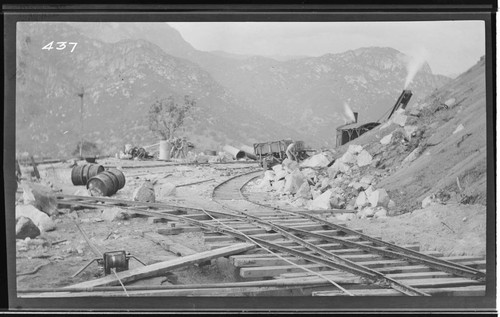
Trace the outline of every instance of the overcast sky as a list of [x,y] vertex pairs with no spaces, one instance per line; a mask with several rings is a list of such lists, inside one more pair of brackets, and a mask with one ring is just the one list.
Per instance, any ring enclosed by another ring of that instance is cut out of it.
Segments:
[[411,56],[424,51],[433,73],[451,76],[458,75],[474,65],[485,52],[485,37],[483,21],[433,21],[431,22],[185,22],[169,24],[180,32],[184,39],[199,50],[206,51],[222,50],[231,53],[268,56],[275,55],[295,55],[320,56],[329,53],[340,53],[351,49],[374,46],[391,47]]

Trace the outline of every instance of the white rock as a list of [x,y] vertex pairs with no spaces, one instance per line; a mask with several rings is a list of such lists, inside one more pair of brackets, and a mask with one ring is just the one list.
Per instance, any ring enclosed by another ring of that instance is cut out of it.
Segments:
[[351,185],[348,187],[352,187],[357,190],[359,190],[357,191],[363,190],[367,188],[369,184],[364,183],[360,182],[354,182],[348,185]]
[[352,153],[350,154],[356,155],[360,153],[363,149],[364,148],[360,145],[349,145],[349,148],[348,146],[347,152]]
[[424,198],[422,202],[422,207],[423,209],[430,206],[437,205],[438,205],[437,201],[435,199],[434,195],[432,195]]
[[330,162],[326,156],[322,153],[319,153],[307,159],[300,164],[300,166],[305,167],[315,168],[326,167]]
[[299,168],[299,164],[295,161],[291,160],[287,158],[283,160],[282,165],[284,169],[287,173],[291,173]]
[[331,190],[327,190],[322,194],[317,197],[312,201],[311,206],[312,209],[320,209],[322,210],[331,209],[330,203],[330,199],[332,194]]
[[390,199],[385,189],[378,189],[374,191],[368,196],[368,201],[369,201],[372,207],[382,206],[386,208],[388,204]]
[[145,181],[142,185],[135,189],[133,193],[133,199],[134,201],[147,202],[155,202],[155,193],[154,188],[151,182],[147,181]]
[[393,133],[389,134],[383,137],[380,141],[380,142],[382,145],[386,145],[390,143],[392,138],[392,134]]
[[285,183],[284,190],[285,192],[289,192],[291,194],[295,194],[299,189],[301,185],[305,182],[307,182],[306,179],[302,173],[298,169],[293,172],[285,177]]
[[463,130],[464,128],[465,127],[461,124],[455,129],[456,130],[452,133],[455,134]]
[[346,174],[348,173],[350,168],[349,167],[348,165],[338,160],[336,161],[335,161],[333,165],[329,167],[327,171],[330,178],[335,178],[335,177],[338,173],[342,173]]
[[275,177],[275,175],[274,171],[267,170],[264,172],[264,176],[263,179],[269,181],[274,181]]
[[55,229],[55,224],[51,218],[46,214],[31,205],[17,205],[15,215],[16,213],[16,218],[21,217],[26,217],[30,219],[42,232],[50,231]]
[[278,165],[274,165],[272,168],[275,174],[275,176],[274,180],[277,181],[282,179],[288,174],[285,170],[281,164],[276,164]]
[[417,131],[418,127],[414,125],[408,125],[410,126],[405,126],[404,128],[406,136],[409,139],[411,139],[413,133]]
[[387,210],[383,208],[378,207],[376,211],[373,216],[375,217],[373,218],[382,218],[387,217]]
[[369,186],[365,191],[366,197],[369,197],[374,190],[373,186]]
[[355,164],[356,162],[356,155],[351,153],[351,152],[346,151],[343,156],[339,159],[339,161],[347,164]]
[[445,102],[445,104],[446,106],[451,107],[455,105],[456,98],[455,100],[455,98],[451,98],[449,99]]
[[107,208],[103,210],[101,215],[102,219],[109,221],[119,221],[124,220],[129,218],[129,214],[125,211],[119,208],[115,207],[116,208]]
[[283,191],[285,184],[285,180],[281,180],[273,182],[272,186],[272,190],[273,188],[274,190],[279,192]]
[[357,164],[360,168],[361,167],[371,164],[372,160],[372,156],[365,150],[362,150],[358,156],[357,159]]
[[303,198],[299,198],[297,199],[292,202],[291,203],[292,206],[297,207],[304,207],[307,203],[307,199]]
[[171,196],[175,196],[176,194],[176,186],[173,184],[169,183],[165,183],[165,184],[160,185],[157,191],[156,192],[156,198],[160,200],[164,197]]
[[[313,200],[320,196],[321,195],[321,191],[317,190],[311,190],[311,192]],[[311,202],[312,204],[312,201]]]
[[303,183],[302,184],[295,194],[295,197],[298,198],[311,199],[312,197],[310,187],[307,181]]
[[56,214],[57,214],[57,207],[58,203],[55,195],[50,188],[47,187],[40,184],[22,182],[21,186],[23,189],[23,196],[24,204],[29,204],[34,206],[34,207],[50,216]]
[[363,209],[363,214],[364,212],[365,217],[373,217],[376,211],[375,208],[371,207],[367,207]]
[[366,175],[361,178],[360,182],[368,185],[372,184],[374,177],[375,176],[370,175]]
[[400,126],[404,127],[406,123],[408,117],[405,115],[401,113],[398,113],[396,112],[392,119],[392,121],[396,124],[400,125]]
[[302,170],[301,171],[305,178],[311,180],[315,179],[317,175],[316,174],[315,170],[314,170],[311,168],[306,168]]
[[16,239],[24,239],[28,237],[32,239],[35,238],[41,234],[40,229],[35,225],[31,219],[23,216],[16,218]]
[[355,202],[355,206],[359,207],[360,209],[368,204],[368,200],[365,192],[360,192]]

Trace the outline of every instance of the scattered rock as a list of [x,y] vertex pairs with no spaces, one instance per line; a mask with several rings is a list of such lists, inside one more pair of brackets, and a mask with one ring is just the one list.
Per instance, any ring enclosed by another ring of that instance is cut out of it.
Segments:
[[284,169],[287,173],[291,173],[299,168],[299,164],[295,161],[291,160],[287,158],[285,158],[282,163],[282,165]]
[[371,207],[367,207],[363,209],[363,213],[365,217],[373,217],[376,211],[375,208]]
[[360,209],[366,206],[369,202],[368,200],[365,192],[360,192],[357,198],[356,197],[355,206],[356,206]]
[[205,155],[199,155],[197,156],[195,161],[199,164],[208,163],[210,158],[209,156]]
[[365,177],[364,175],[360,181],[362,183],[369,185],[373,183],[374,177],[375,176],[369,175],[365,175]]
[[360,145],[349,145],[349,148],[348,146],[347,152],[352,153],[350,154],[356,155],[360,153],[363,149],[364,148]]
[[421,150],[420,147],[416,147],[402,162],[403,164],[412,162],[416,159],[417,159],[419,155]]
[[389,210],[393,210],[396,206],[395,202],[393,200],[389,200],[388,206],[387,207]]
[[355,164],[356,162],[356,155],[351,153],[352,152],[345,152],[341,158],[338,161],[348,164]]
[[145,181],[142,185],[135,190],[133,194],[133,199],[134,201],[147,202],[155,202],[155,194],[154,187],[151,182],[147,181]]
[[338,160],[334,162],[334,164],[330,167],[329,167],[327,171],[330,178],[335,178],[338,173],[342,173],[346,174],[348,173],[350,168],[349,167],[348,165],[344,163],[339,160]]
[[312,199],[312,196],[309,184],[307,182],[303,182],[299,189],[297,191],[295,195],[296,198]]
[[28,204],[32,205],[43,212],[50,216],[57,214],[57,201],[56,197],[50,188],[47,187],[40,184],[22,182],[21,185],[23,189],[23,194],[24,204]]
[[169,183],[165,183],[165,184],[160,185],[158,190],[157,193],[156,198],[161,200],[163,197],[174,196],[176,195],[176,186],[173,184]]
[[381,144],[386,145],[390,143],[392,138],[392,134],[393,133],[389,134],[382,138],[380,141]]
[[273,182],[272,187],[272,188],[278,192],[279,192],[283,191],[285,184],[285,180],[281,180]]
[[413,134],[417,131],[418,127],[414,125],[409,125],[404,127],[405,133],[407,138],[410,139],[412,138]]
[[384,189],[378,189],[374,191],[368,196],[368,201],[369,201],[372,207],[376,207],[380,206],[387,207],[390,199],[387,193]]
[[367,166],[365,165],[370,165],[372,161],[372,157],[366,150],[362,150],[358,156],[357,159],[357,165],[360,167]]
[[295,171],[285,177],[285,182],[284,191],[293,194],[295,194],[299,189],[304,182],[308,183],[307,182],[303,174],[297,169]]
[[437,205],[439,204],[439,202],[436,198],[434,194],[429,196],[428,196],[423,199],[422,204],[422,209],[423,209],[430,206]]
[[129,214],[125,211],[119,208],[114,207],[116,208],[108,208],[103,210],[101,215],[102,219],[112,222],[113,221],[117,221],[124,220],[129,218]]
[[341,213],[343,214],[339,214],[335,215],[335,218],[340,221],[352,221],[354,219],[355,215],[352,213]]
[[312,209],[317,209],[324,210],[331,209],[330,201],[331,195],[332,197],[332,192],[331,190],[327,190],[322,194],[317,197],[312,201],[311,206]]
[[267,170],[264,173],[264,175],[263,180],[272,181],[274,181],[275,177],[275,173],[273,171]]
[[278,164],[272,167],[272,168],[275,174],[275,181],[277,181],[283,179],[287,174],[287,172],[286,172],[281,164]]
[[332,194],[331,198],[330,199],[330,204],[331,208],[338,209],[345,209],[345,201],[342,196],[341,196],[337,194]]
[[50,231],[55,229],[55,224],[52,220],[47,214],[42,212],[33,206],[31,205],[16,205],[16,219],[19,217],[25,217],[30,219],[40,230],[42,232]]
[[419,117],[420,115],[421,110],[417,108],[415,108],[411,110],[409,114],[411,116]]
[[456,130],[452,133],[455,134],[463,130],[464,128],[465,127],[461,124],[455,129]]
[[373,218],[383,218],[387,217],[387,210],[383,208],[378,207],[376,211],[373,216],[375,217]]
[[[408,117],[402,113],[404,113],[404,109],[398,109],[392,118],[392,122],[401,126],[404,127],[406,123]],[[402,110],[403,110],[403,111],[399,111]]]
[[453,107],[455,104],[456,100],[455,98],[451,98],[447,100],[444,104],[449,107]]
[[31,239],[35,238],[41,234],[40,229],[35,225],[31,219],[23,216],[16,218],[16,239],[24,239],[27,237],[31,238]]
[[301,167],[306,167],[315,168],[326,167],[330,162],[326,156],[322,153],[319,153],[307,159],[300,164]]

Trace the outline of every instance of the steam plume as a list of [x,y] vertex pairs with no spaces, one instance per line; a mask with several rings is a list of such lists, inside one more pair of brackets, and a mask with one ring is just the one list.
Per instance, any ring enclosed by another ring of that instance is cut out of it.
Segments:
[[415,50],[411,56],[407,65],[407,69],[408,73],[406,79],[404,87],[404,89],[406,89],[410,83],[411,83],[418,71],[419,71],[426,61],[428,59],[429,55],[428,51],[424,48],[420,48],[420,49]]
[[343,117],[345,125],[346,124],[352,123],[356,121],[355,116],[352,110],[346,102],[344,102],[344,112]]

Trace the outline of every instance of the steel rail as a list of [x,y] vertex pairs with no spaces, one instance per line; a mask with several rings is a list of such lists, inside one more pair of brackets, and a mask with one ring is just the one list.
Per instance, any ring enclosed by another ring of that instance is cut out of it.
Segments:
[[[412,250],[372,237],[343,226],[326,221],[313,215],[308,214],[305,212],[279,209],[281,212],[288,213],[305,217],[334,229],[342,231],[346,233],[360,236],[363,239],[371,242],[381,247],[385,247],[396,252],[418,259],[419,263],[424,264],[430,267],[441,271],[444,268],[450,269],[449,273],[468,278],[484,281],[487,278],[485,273],[475,269],[455,263],[441,259]],[[242,188],[255,178],[251,178],[242,186],[240,188],[241,197],[254,204],[265,207],[266,205],[247,199],[243,193]]]
[[[299,244],[308,249],[329,259],[332,258],[338,263],[340,263],[345,266],[345,271],[364,277],[368,274],[370,276],[369,280],[378,285],[387,285],[396,290],[404,294],[411,296],[430,296],[430,295],[408,285],[402,282],[400,282],[388,277],[383,274],[337,255],[325,250],[290,233],[283,229],[288,227],[284,226],[277,226],[271,222],[263,220],[255,216],[249,214],[242,211],[231,209],[219,202],[224,207],[252,219],[256,222],[271,228],[285,237]],[[241,190],[247,183],[246,181],[242,186],[238,188],[238,192],[243,199],[244,197]],[[246,173],[225,181],[225,185],[230,180],[250,174]],[[214,188],[212,197],[215,197],[216,190],[222,188],[218,186]],[[362,275],[354,271],[363,272],[363,275]],[[377,276],[374,281],[373,276]]]

